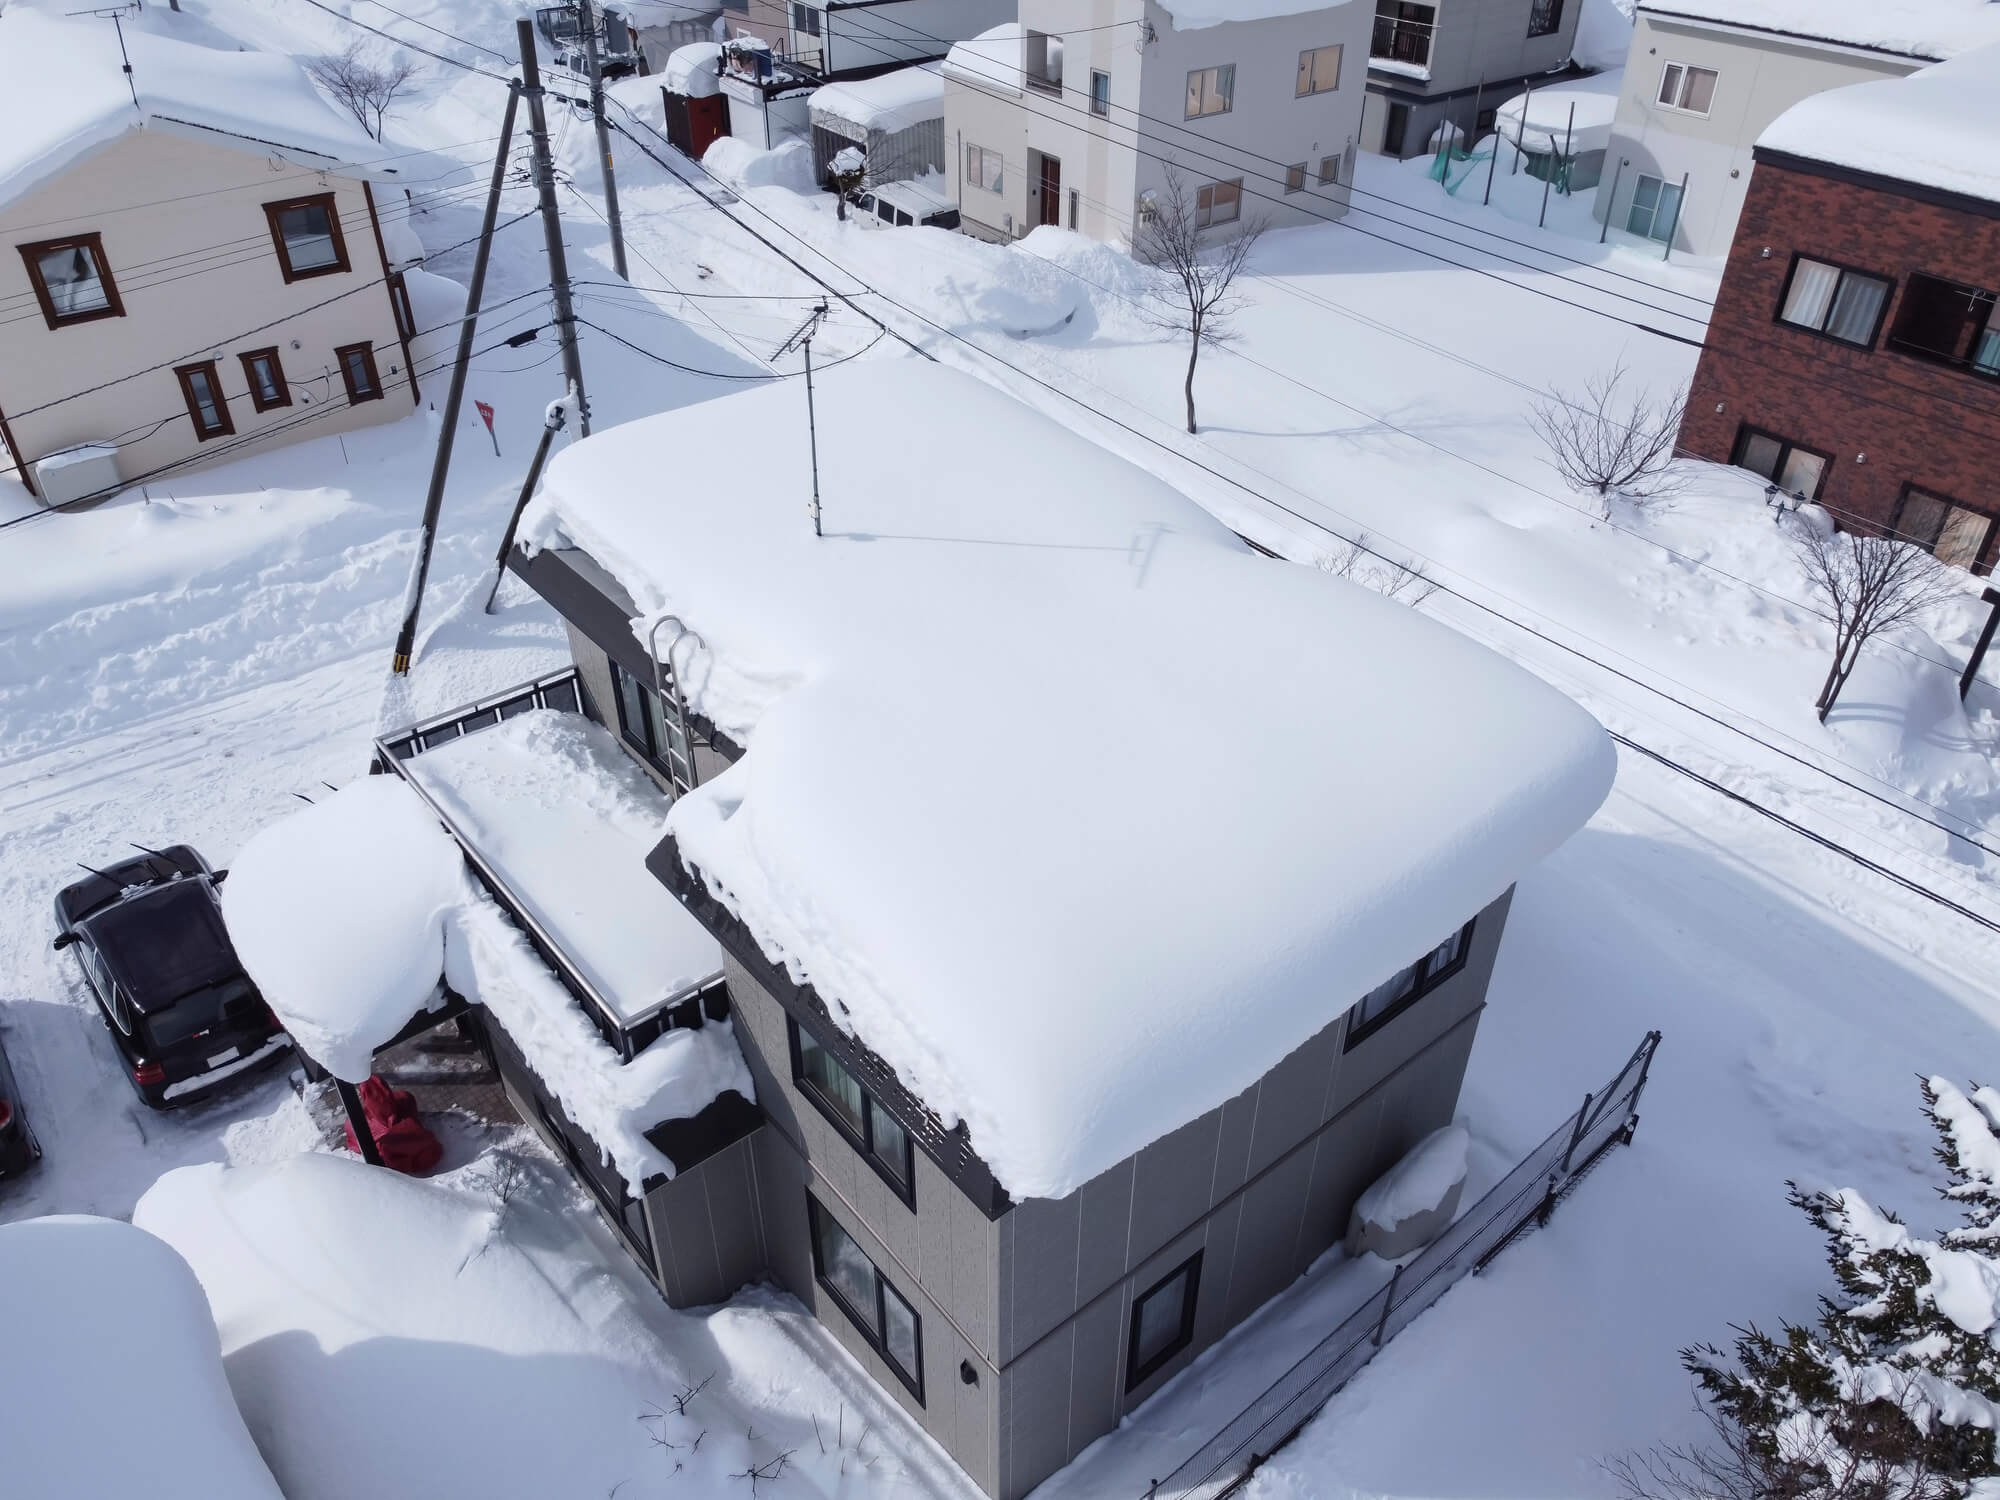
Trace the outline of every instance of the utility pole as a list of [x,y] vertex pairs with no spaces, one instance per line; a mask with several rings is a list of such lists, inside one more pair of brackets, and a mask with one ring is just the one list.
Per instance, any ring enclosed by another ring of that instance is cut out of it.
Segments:
[[521,94],[521,84],[511,80],[464,312],[460,326],[458,344],[422,518],[418,555],[407,588],[403,621],[394,647],[392,673],[403,676],[409,671],[421,604],[459,419],[465,383],[500,200],[510,156],[511,138]]
[[615,270],[620,279],[629,280],[609,134],[604,108],[604,96],[596,17],[590,0],[577,0],[580,32],[587,56],[590,105],[593,117]]
[[823,299],[806,319],[773,354],[774,361],[796,347],[803,347],[805,385],[807,394],[812,487],[809,511],[815,536],[823,536],[817,462],[816,421],[810,349],[812,340],[818,328],[829,312],[828,304]]
[[563,243],[542,87],[535,48],[533,20],[524,17],[517,22],[517,36],[522,69],[522,93],[528,102],[535,176],[544,228],[556,317],[566,381],[577,399],[579,435],[590,436],[589,412],[578,349],[576,323]]
[[484,605],[484,613],[492,614],[499,586],[504,577],[508,556],[512,549],[519,522],[543,469],[554,435],[563,428],[571,398],[567,397],[551,403],[546,410],[544,428],[497,552],[495,577]]

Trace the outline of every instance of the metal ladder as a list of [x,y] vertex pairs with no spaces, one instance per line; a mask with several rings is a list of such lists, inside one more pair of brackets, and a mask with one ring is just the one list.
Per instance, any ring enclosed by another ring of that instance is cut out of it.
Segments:
[[[674,615],[665,615],[655,621],[648,634],[648,654],[653,676],[653,688],[661,706],[668,743],[661,748],[670,777],[679,793],[691,791],[700,783],[695,754],[695,737],[681,684],[683,673],[674,663],[674,653],[683,641],[691,641],[694,648],[705,648],[705,639]],[[658,639],[662,626],[672,625],[675,631],[662,654]]]

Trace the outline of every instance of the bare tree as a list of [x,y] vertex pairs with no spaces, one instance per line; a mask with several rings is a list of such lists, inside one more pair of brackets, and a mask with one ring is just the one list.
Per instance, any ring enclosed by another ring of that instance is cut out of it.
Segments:
[[850,145],[841,149],[829,162],[828,171],[829,184],[836,195],[837,217],[843,221],[847,218],[847,207],[862,191],[868,180],[868,165],[865,153],[858,147]]
[[1811,589],[1823,605],[1835,631],[1834,659],[1816,702],[1818,718],[1824,724],[1868,642],[1878,634],[1915,621],[1961,591],[1954,574],[1922,548],[1887,536],[1833,531],[1799,523],[1792,539]]
[[363,56],[360,42],[355,42],[339,54],[319,57],[308,63],[308,72],[337,102],[349,110],[372,138],[382,140],[384,117],[401,93],[405,92],[419,73],[415,63],[400,57],[378,67]]
[[1569,394],[1554,388],[1531,404],[1529,423],[1549,447],[1553,466],[1574,489],[1595,491],[1607,516],[1614,493],[1641,500],[1659,497],[1680,488],[1670,468],[1685,406],[1685,389],[1669,396],[1627,387],[1623,363],[1586,379],[1580,392]]
[[1152,295],[1147,311],[1154,326],[1189,338],[1189,356],[1184,384],[1187,432],[1197,432],[1194,382],[1201,348],[1226,343],[1232,336],[1231,320],[1247,300],[1231,289],[1266,226],[1260,221],[1240,221],[1223,235],[1203,237],[1206,230],[1196,196],[1188,193],[1176,167],[1165,168],[1165,192],[1155,195],[1133,239],[1136,257],[1169,273],[1164,286]]
[[1414,608],[1420,606],[1441,587],[1419,564],[1395,562],[1376,550],[1370,535],[1364,531],[1355,539],[1315,557],[1314,563],[1322,571],[1360,583],[1391,599]]

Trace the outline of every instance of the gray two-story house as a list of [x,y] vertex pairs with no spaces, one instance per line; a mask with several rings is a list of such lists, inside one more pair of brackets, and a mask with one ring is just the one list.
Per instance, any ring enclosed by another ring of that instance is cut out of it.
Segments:
[[1491,131],[1495,109],[1523,88],[1569,71],[1581,0],[1377,0],[1368,60],[1367,97],[1361,128],[1361,148],[1403,159],[1430,151],[1441,126],[1454,126],[1467,147]]
[[[1106,1432],[1335,1243],[1361,1190],[1455,1111],[1517,877],[1582,824],[1608,790],[1613,757],[1604,731],[1562,695],[1464,638],[1354,584],[1260,557],[1175,490],[980,382],[913,359],[857,362],[819,381],[818,511],[797,391],[780,383],[598,433],[557,457],[510,566],[566,620],[576,671],[559,702],[603,723],[671,800],[646,868],[720,944],[723,982],[677,1005],[669,1026],[729,1015],[755,1088],[655,1133],[677,1171],[644,1183],[607,1182],[603,1161],[580,1163],[620,1233],[675,1305],[704,1305],[762,1277],[796,1294],[988,1495],[1015,1500]],[[432,735],[446,741],[519,710],[503,702]],[[1035,454],[1037,478],[968,455]],[[895,444],[863,439],[887,409],[905,426]],[[502,1071],[529,1093],[533,1060],[512,1056]]]

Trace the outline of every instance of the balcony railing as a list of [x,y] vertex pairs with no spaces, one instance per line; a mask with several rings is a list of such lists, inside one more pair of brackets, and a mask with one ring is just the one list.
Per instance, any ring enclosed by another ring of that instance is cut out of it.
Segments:
[[1371,61],[1388,61],[1422,67],[1429,67],[1436,24],[1379,15],[1375,19],[1370,51]]

